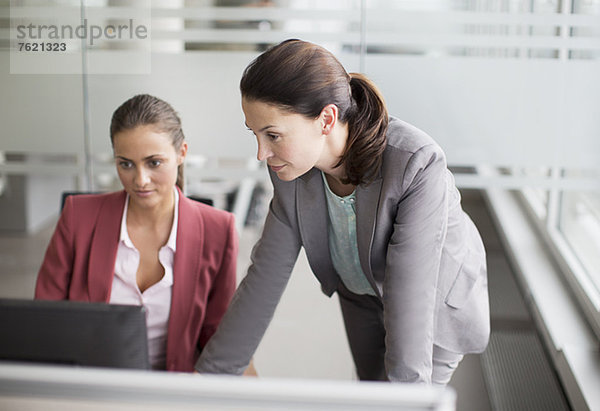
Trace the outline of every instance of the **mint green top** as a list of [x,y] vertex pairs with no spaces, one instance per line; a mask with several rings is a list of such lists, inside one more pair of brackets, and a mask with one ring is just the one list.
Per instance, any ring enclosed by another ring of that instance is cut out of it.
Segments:
[[324,173],[321,172],[324,183],[329,216],[328,231],[328,239],[331,257],[333,265],[344,284],[349,290],[356,294],[367,294],[375,296],[377,295],[369,283],[361,267],[359,259],[358,250],[356,228],[355,191],[346,197],[341,197],[332,192],[328,184]]

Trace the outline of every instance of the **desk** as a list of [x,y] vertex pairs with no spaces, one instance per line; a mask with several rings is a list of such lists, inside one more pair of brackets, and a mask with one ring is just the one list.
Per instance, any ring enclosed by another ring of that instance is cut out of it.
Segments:
[[273,379],[125,370],[25,364],[0,362],[0,409],[61,410],[75,409],[89,411],[109,409],[125,411],[140,410],[150,411],[166,409],[173,410],[201,409],[206,410],[349,410],[427,410],[448,411],[455,410],[455,392],[450,388],[445,389],[433,386],[348,381]]

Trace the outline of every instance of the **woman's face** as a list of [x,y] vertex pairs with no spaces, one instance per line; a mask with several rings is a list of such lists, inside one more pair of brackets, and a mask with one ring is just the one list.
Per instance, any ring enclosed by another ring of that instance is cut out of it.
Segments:
[[286,111],[268,103],[242,98],[242,107],[246,120],[247,127],[255,134],[258,144],[258,150],[257,157],[259,161],[266,161],[268,165],[278,176],[281,180],[290,181],[302,175],[314,167],[318,167],[323,161],[325,138],[321,122],[318,118],[313,120],[299,114]]
[[113,139],[114,156],[119,177],[124,188],[130,197],[130,202],[145,208],[154,207],[172,199],[172,191],[177,179],[177,167],[183,162],[187,149],[187,145],[184,141],[180,150],[176,151],[169,134],[158,130],[155,125],[142,125],[129,130],[124,130],[116,134]]

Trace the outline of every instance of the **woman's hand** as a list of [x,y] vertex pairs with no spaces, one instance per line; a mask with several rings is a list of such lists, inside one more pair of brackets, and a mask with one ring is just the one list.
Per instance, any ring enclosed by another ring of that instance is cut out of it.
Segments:
[[243,376],[258,377],[258,375],[253,363],[253,359],[252,358],[248,366],[245,371],[244,370]]

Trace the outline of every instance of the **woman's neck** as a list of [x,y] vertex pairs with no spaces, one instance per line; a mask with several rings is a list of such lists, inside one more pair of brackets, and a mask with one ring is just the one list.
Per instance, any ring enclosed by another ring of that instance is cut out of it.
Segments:
[[336,167],[345,151],[348,140],[348,125],[338,121],[333,129],[327,137],[326,149],[322,161],[317,166],[320,170],[324,172],[331,190],[336,194],[344,196],[352,193],[357,186],[344,183],[347,177],[344,163]]
[[347,177],[344,163],[336,167],[345,151],[348,138],[348,128],[347,124],[343,124],[338,122],[332,131],[327,137],[327,142],[324,160],[321,165],[317,167],[324,172],[330,189],[338,196],[346,196],[350,194],[355,190],[356,186],[352,184],[345,183]]
[[331,132],[327,135],[325,149],[322,158],[317,167],[327,175],[333,176],[337,179],[342,180],[346,178],[344,165],[336,167],[345,151],[348,138],[348,125],[337,122]]
[[174,206],[175,202],[173,196],[171,195],[153,207],[141,207],[130,199],[127,218],[128,224],[131,224],[139,226],[147,226],[158,227],[166,223],[171,226],[174,213]]
[[345,197],[351,194],[356,190],[356,186],[352,184],[345,184],[339,179],[329,174],[325,174],[326,179],[330,190],[335,194],[340,197]]

